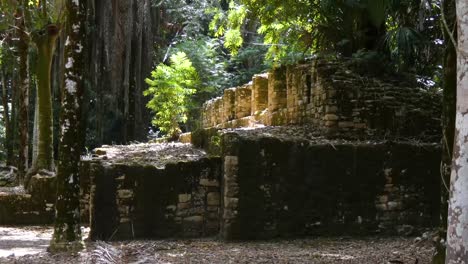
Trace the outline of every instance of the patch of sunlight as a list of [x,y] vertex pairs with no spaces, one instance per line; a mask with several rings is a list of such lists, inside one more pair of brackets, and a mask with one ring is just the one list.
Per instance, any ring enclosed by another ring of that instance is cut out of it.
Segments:
[[318,253],[314,255],[316,255],[322,257],[330,258],[340,260],[351,260],[356,258],[353,256],[341,254],[323,253]]
[[0,257],[7,257],[12,256],[19,257],[27,255],[32,255],[41,253],[46,251],[48,244],[41,247],[31,247],[15,248],[7,249],[9,250],[0,249]]
[[[48,226],[34,227],[28,226],[26,227],[0,227],[0,258],[4,257],[13,256],[18,257],[26,255],[32,255],[46,252],[48,245],[49,247],[50,240],[53,234],[53,226]],[[89,228],[82,227],[82,237],[85,238],[89,235]]]
[[53,228],[32,228],[26,227],[22,228],[6,227],[0,227],[0,236],[1,234],[0,240],[19,241],[29,241],[34,242],[32,241],[49,240],[51,237],[53,232]]

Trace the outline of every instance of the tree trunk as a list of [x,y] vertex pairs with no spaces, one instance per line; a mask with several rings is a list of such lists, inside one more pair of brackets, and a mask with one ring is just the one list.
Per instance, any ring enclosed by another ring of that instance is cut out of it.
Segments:
[[466,149],[468,145],[468,75],[466,74],[468,70],[468,3],[464,0],[457,0],[456,2],[458,33],[457,72],[457,97],[456,120],[452,170],[450,186],[450,197],[448,213],[447,246],[446,264],[468,264],[468,149]]
[[91,76],[90,85],[94,90],[89,92],[96,95],[96,100],[91,102],[88,113],[88,127],[94,134],[87,137],[92,140],[87,145],[94,146],[102,144],[123,143],[135,140],[146,140],[146,128],[150,122],[149,112],[145,107],[147,99],[142,95],[142,91],[146,90],[145,78],[150,75],[153,65],[152,56],[154,48],[154,30],[157,26],[156,17],[152,16],[153,7],[150,0],[104,0],[92,2],[96,5],[90,8],[93,18],[94,30],[91,37],[92,41],[89,52],[93,55],[89,67]]
[[18,73],[19,77],[18,90],[18,121],[19,125],[18,129],[19,133],[19,154],[17,168],[18,166],[18,182],[22,184],[26,173],[28,169],[28,149],[29,141],[28,126],[29,118],[28,120],[29,98],[29,70],[28,59],[29,39],[26,33],[25,22],[25,15],[23,11],[24,4],[21,0],[20,6],[17,10],[16,31],[18,38],[18,42],[17,46],[19,57]]
[[[443,110],[442,115],[442,151],[441,174],[442,179],[441,183],[440,224],[439,234],[435,241],[436,252],[431,263],[436,264],[441,264],[445,263],[445,255],[446,249],[443,242],[446,238],[449,191],[451,167],[455,128],[456,104],[457,72],[457,56],[455,48],[453,44],[450,40],[450,36],[451,32],[444,31],[444,37],[446,44],[444,58]],[[446,20],[449,28],[453,28],[456,18],[455,0],[447,0],[443,1]]]
[[80,136],[81,107],[82,103],[84,82],[83,75],[84,64],[85,60],[83,48],[85,36],[85,29],[84,24],[86,20],[86,14],[85,1],[81,0],[67,0],[66,5],[68,16],[67,27],[67,35],[65,45],[65,77],[64,86],[62,90],[60,121],[61,126],[59,148],[59,155],[57,171],[57,190],[56,213],[54,233],[49,249],[52,251],[76,250],[82,248],[81,239],[79,205],[79,193],[80,189],[79,178],[79,167],[80,155],[82,147],[79,140]]
[[11,112],[11,123],[10,121],[12,131],[11,138],[13,149],[14,164],[17,166],[18,156],[18,151],[19,147],[18,142],[19,136],[18,129],[19,125],[18,116],[18,106],[19,108],[18,96],[17,81],[14,79],[16,78],[14,74],[10,77],[11,93],[11,101],[12,105]]
[[37,96],[38,118],[38,129],[37,162],[30,172],[33,173],[42,169],[52,171],[54,170],[53,147],[53,118],[52,105],[51,82],[51,73],[52,61],[59,29],[57,25],[49,24],[46,28],[40,31],[33,36],[33,40],[36,44],[38,53],[36,70],[37,72]]
[[6,164],[9,165],[13,165],[13,148],[12,133],[12,129],[10,119],[10,113],[9,109],[10,107],[9,103],[10,101],[8,98],[8,88],[6,74],[3,70],[2,75],[2,100],[4,111],[3,115],[5,128],[5,140],[6,160]]
[[38,109],[37,96],[35,97],[34,108],[34,115],[33,124],[32,143],[32,166],[33,168],[37,168],[38,140],[38,121],[39,117],[38,113],[39,113]]

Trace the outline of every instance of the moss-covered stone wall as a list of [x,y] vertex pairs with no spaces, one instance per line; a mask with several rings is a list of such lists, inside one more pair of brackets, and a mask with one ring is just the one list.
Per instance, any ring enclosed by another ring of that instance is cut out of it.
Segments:
[[[53,224],[55,215],[56,189],[56,176],[51,172],[39,171],[36,175],[32,176],[27,191],[20,187],[8,187],[0,188],[0,225],[32,225]],[[89,224],[89,182],[85,174],[80,180],[80,213],[82,224]]]
[[220,158],[204,158],[200,160],[187,162],[169,163],[163,168],[158,168],[150,165],[128,164],[107,164],[100,162],[90,162],[89,171],[91,182],[90,202],[91,238],[108,240],[117,239],[177,237],[198,237],[214,235],[219,232],[221,198],[220,197]]
[[439,202],[439,172],[440,150],[436,144],[420,144],[408,142],[375,142],[371,144],[355,142],[331,142],[313,143],[304,140],[290,141],[270,137],[252,138],[241,137],[232,132],[224,136],[223,212],[222,235],[225,239],[259,239],[279,237],[340,234],[373,234],[377,233],[396,234],[403,232],[412,232],[422,228],[437,226]]

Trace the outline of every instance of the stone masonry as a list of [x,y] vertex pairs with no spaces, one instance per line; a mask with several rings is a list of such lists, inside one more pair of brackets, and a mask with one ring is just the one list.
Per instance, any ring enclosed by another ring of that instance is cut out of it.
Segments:
[[439,173],[440,155],[440,94],[420,88],[408,79],[360,74],[345,60],[317,60],[305,63],[276,68],[267,73],[254,76],[251,83],[235,88],[226,89],[221,97],[214,98],[203,105],[202,129],[183,135],[180,140],[194,144],[144,144],[135,150],[130,146],[109,146],[97,150],[94,159],[83,162],[82,209],[89,212],[92,239],[116,239],[219,236],[227,240],[328,235],[364,235],[369,234],[412,235],[438,226],[440,179]]
[[[417,137],[423,133],[429,137],[437,137],[439,131],[441,102],[439,94],[416,87],[416,83],[403,78],[399,81],[385,79],[384,77],[367,76],[357,73],[345,61],[335,60],[327,61],[318,59],[308,63],[276,68],[268,73],[254,76],[249,90],[245,90],[245,86],[226,90],[222,99],[216,98],[207,102],[203,106],[202,124],[204,128],[230,128],[262,125],[297,125],[312,124],[316,128],[322,130],[325,135],[331,135],[349,133],[353,135],[372,136],[392,135],[402,137]],[[250,115],[246,116],[246,111],[251,108]],[[244,96],[238,96],[240,92]]]
[[221,234],[226,240],[239,239],[262,239],[278,237],[297,237],[309,235],[340,234],[356,235],[361,234],[398,234],[402,235],[415,234],[426,228],[437,227],[439,210],[439,172],[440,150],[437,144],[431,143],[391,142],[377,141],[370,144],[359,142],[315,142],[299,139],[284,140],[275,137],[261,136],[257,137],[245,136],[238,132],[229,132],[223,136],[224,162],[223,190],[224,202]]
[[[89,178],[90,189],[89,214],[91,233],[91,239],[102,239],[106,240],[140,238],[190,237],[215,236],[220,230],[221,206],[220,182],[221,173],[220,159],[215,157],[209,158],[199,151],[189,154],[191,149],[186,147],[172,147],[168,145],[166,149],[161,149],[158,144],[147,144],[144,148],[133,147],[131,153],[123,147],[106,147],[99,149],[95,158],[83,161],[82,175]],[[128,161],[140,157],[144,157],[145,161],[134,163]],[[161,160],[157,164],[147,160],[151,158]],[[175,155],[180,155],[178,162],[166,162],[175,159]],[[158,149],[153,153],[150,149]]]

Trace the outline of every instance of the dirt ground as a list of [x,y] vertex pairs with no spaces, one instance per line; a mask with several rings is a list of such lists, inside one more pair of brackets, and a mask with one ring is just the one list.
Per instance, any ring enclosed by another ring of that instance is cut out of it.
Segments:
[[[432,253],[432,247],[429,241],[418,238],[404,238],[398,237],[386,238],[372,237],[360,238],[340,237],[244,242],[224,242],[216,239],[172,240],[117,242],[94,242],[86,244],[86,249],[77,254],[50,254],[46,251],[50,237],[53,231],[51,227],[0,227],[0,263],[21,263],[28,264],[39,263],[43,264],[56,263],[130,263],[134,264],[153,263],[217,263],[221,264],[234,263],[295,263],[326,264],[330,263],[373,264],[429,264]],[[85,235],[88,230],[84,229]]]

